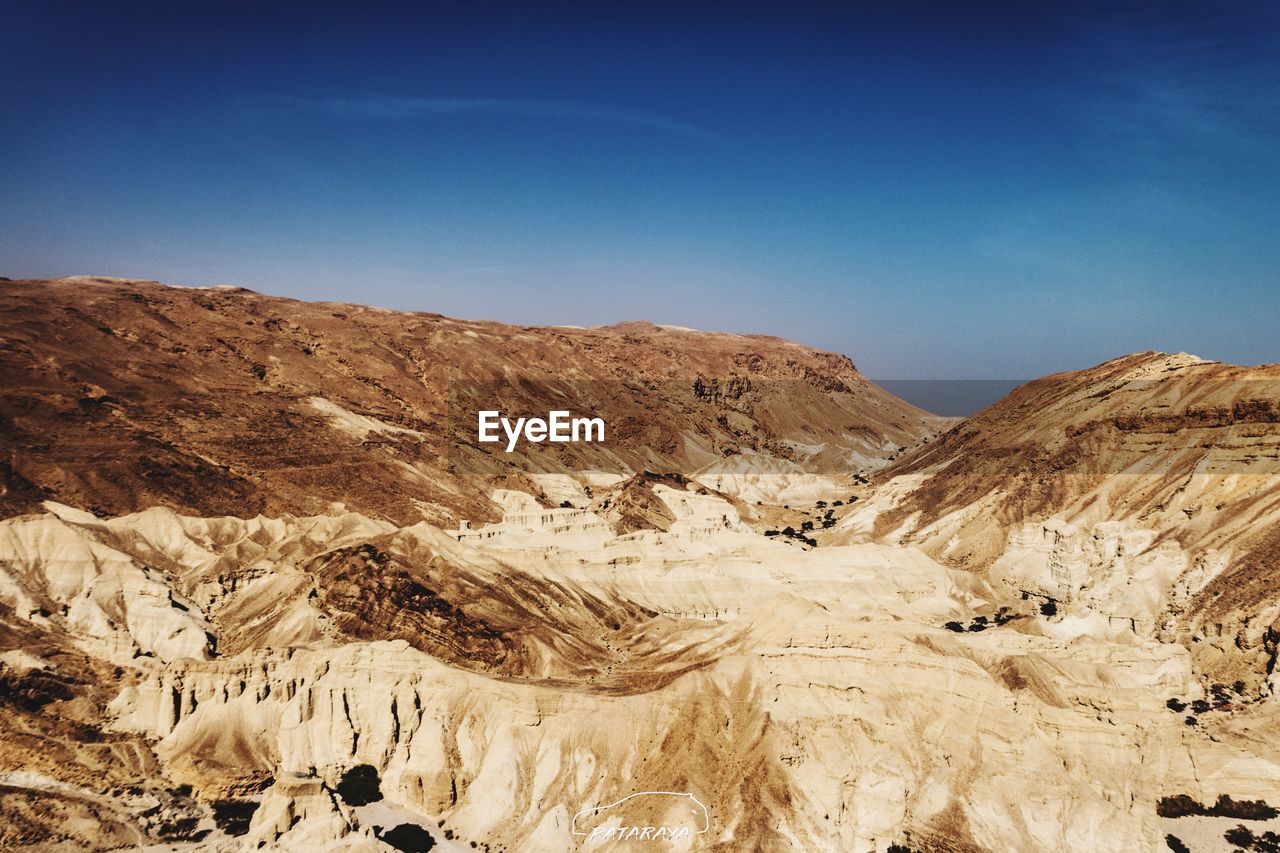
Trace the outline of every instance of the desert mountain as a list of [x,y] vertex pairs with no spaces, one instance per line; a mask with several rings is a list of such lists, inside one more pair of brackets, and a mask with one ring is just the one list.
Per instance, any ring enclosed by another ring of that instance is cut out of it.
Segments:
[[[599,471],[611,474],[690,473],[716,463],[734,475],[795,468],[838,474],[870,470],[937,430],[939,421],[864,380],[848,359],[769,337],[703,333],[636,322],[598,329],[519,327],[341,304],[297,302],[234,288],[183,289],[148,282],[79,278],[4,283],[0,291],[0,439],[1,509],[7,514],[31,510],[50,498],[112,516],[159,504],[195,514],[322,513],[336,500],[349,509],[398,521],[496,518],[485,485],[493,481],[537,471]],[[544,417],[550,406],[603,418],[609,427],[604,444],[545,445],[513,455],[475,441],[477,409]]]
[[1206,361],[1184,354],[1140,353],[1085,370],[1049,376],[1026,385],[878,474],[880,501],[845,520],[846,528],[871,532],[872,539],[911,542],[947,564],[988,573],[997,581],[1053,599],[1072,611],[1128,621],[1183,639],[1205,671],[1226,684],[1242,679],[1255,689],[1272,674],[1280,630],[1280,602],[1274,576],[1280,551],[1280,366],[1244,367]]

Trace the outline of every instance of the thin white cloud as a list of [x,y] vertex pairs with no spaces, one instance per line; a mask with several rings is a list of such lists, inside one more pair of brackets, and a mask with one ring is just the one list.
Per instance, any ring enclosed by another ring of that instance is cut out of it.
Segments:
[[493,115],[515,117],[545,118],[606,123],[650,129],[723,145],[730,144],[726,137],[697,125],[643,110],[586,102],[545,99],[412,97],[379,95],[315,99],[286,98],[292,102],[320,109],[337,115],[375,120],[394,121],[436,116]]

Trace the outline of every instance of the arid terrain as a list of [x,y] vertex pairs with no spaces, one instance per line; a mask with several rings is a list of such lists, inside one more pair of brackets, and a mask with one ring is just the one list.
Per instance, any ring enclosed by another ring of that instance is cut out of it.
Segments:
[[[112,279],[0,282],[0,846],[5,849],[330,850],[1107,851],[1272,849],[1280,839],[1280,673],[1280,366],[1240,367],[1150,351],[1034,381],[964,421],[935,418],[869,383],[848,359],[775,339],[630,323],[603,328],[519,327],[333,303],[296,302],[236,288],[181,288]],[[477,407],[542,414],[553,404],[604,418],[609,440],[510,453],[473,440]],[[627,827],[672,828],[666,836],[622,836]]]

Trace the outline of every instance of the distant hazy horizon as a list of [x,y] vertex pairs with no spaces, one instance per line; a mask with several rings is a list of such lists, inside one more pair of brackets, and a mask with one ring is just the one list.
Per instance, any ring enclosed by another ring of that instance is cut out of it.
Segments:
[[894,379],[871,379],[878,385],[898,397],[933,414],[949,417],[967,417],[978,412],[1001,399],[1028,380],[972,379],[962,380]]
[[1132,351],[1161,350],[1244,364],[1280,362],[1280,157],[1280,5],[1236,0],[1219,4],[803,4],[709,8],[660,4],[425,4],[340,8],[314,4],[9,3],[5,25],[15,36],[0,54],[0,276],[47,278],[82,272],[192,284],[228,283],[283,296],[356,302],[531,325],[602,325],[628,319],[782,337],[851,356],[867,376],[968,379],[1080,369]]

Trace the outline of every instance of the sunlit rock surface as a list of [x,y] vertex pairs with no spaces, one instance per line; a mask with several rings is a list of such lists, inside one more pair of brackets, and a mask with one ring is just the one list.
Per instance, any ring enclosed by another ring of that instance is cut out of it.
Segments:
[[[405,849],[543,851],[652,848],[658,829],[686,850],[1163,850],[1171,833],[1195,849],[1223,849],[1230,821],[1273,831],[1280,797],[1280,712],[1277,698],[1280,398],[1275,368],[1241,368],[1149,352],[1031,383],[979,415],[952,425],[882,396],[844,361],[783,342],[628,324],[606,330],[523,329],[335,305],[305,305],[234,291],[177,292],[152,284],[91,281],[92,295],[59,332],[70,283],[6,283],[5,298],[35,318],[4,355],[4,517],[0,528],[0,846],[53,849],[348,850]],[[452,451],[440,429],[445,362],[474,364],[509,346],[511,367],[551,362],[584,376],[695,372],[726,377],[619,403],[616,414],[660,411],[659,454],[622,459],[599,453],[527,470]],[[748,375],[793,381],[790,401],[751,390]],[[1171,816],[1169,804],[1191,801],[1205,813]],[[1207,812],[1225,794],[1240,817]]]

